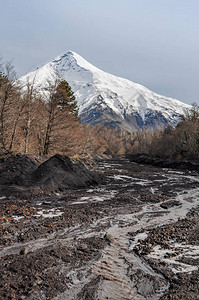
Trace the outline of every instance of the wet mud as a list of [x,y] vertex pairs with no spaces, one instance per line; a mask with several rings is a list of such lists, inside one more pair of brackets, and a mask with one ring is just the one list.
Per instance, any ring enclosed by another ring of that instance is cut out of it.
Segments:
[[[22,189],[18,194],[12,190],[6,193],[1,188],[0,207],[0,299],[94,299],[98,300],[147,299],[198,299],[199,277],[198,265],[199,261],[199,177],[197,171],[185,170],[178,170],[138,164],[125,159],[116,159],[96,162],[89,174],[98,174],[95,179],[100,177],[99,181],[92,182],[88,185],[64,189],[60,188],[53,191],[41,193],[36,192],[28,193]],[[22,175],[25,181],[29,178],[30,170],[24,170]],[[37,170],[41,162],[31,162],[32,166],[31,170]],[[37,178],[36,182],[41,182],[42,178],[34,173],[31,178]],[[3,170],[0,174],[3,179]],[[11,185],[7,184],[7,190]],[[50,172],[52,167],[50,162]],[[59,163],[55,165],[59,168]],[[48,180],[48,171],[46,175]]]

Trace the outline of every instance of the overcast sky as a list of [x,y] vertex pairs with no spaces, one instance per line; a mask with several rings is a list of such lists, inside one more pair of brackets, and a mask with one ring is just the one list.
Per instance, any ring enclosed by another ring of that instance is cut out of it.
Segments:
[[7,61],[12,61],[19,76],[24,74],[68,51],[73,50],[100,69],[144,85],[155,92],[178,99],[186,103],[199,103],[199,0],[0,0],[0,56]]

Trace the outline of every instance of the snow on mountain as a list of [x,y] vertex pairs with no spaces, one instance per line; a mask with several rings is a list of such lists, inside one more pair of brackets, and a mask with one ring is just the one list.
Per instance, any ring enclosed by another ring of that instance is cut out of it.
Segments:
[[117,127],[124,127],[133,130],[140,130],[145,126],[149,128],[161,128],[168,124],[175,125],[179,122],[180,118],[191,106],[174,99],[163,96],[153,92],[141,85],[120,77],[115,76],[105,72],[95,67],[73,51],[69,51],[65,54],[58,57],[41,67],[21,77],[20,80],[24,86],[27,81],[35,81],[35,87],[40,91],[46,93],[46,89],[49,81],[53,82],[57,73],[61,74],[62,78],[68,81],[74,92],[79,106],[79,114],[83,122],[93,125],[100,123]]

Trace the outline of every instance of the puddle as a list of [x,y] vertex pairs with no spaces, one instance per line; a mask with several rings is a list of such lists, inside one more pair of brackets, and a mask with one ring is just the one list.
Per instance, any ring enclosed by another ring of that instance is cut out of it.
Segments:
[[36,212],[38,213],[32,216],[36,217],[51,218],[60,216],[64,213],[62,212],[58,209],[52,209],[48,210],[42,209],[43,210],[39,210]]

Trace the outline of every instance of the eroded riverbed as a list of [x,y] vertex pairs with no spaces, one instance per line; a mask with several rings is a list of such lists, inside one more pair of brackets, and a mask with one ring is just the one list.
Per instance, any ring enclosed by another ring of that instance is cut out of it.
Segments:
[[198,299],[199,279],[198,273],[199,251],[199,217],[198,213],[199,197],[199,177],[197,173],[186,171],[178,171],[135,164],[126,160],[112,160],[98,162],[94,167],[94,171],[104,175],[104,180],[101,185],[93,188],[74,190],[69,190],[63,193],[25,200],[20,199],[1,197],[1,232],[0,261],[1,265],[0,298],[5,299],[96,299],[100,300],[109,299],[115,300],[132,299]]

